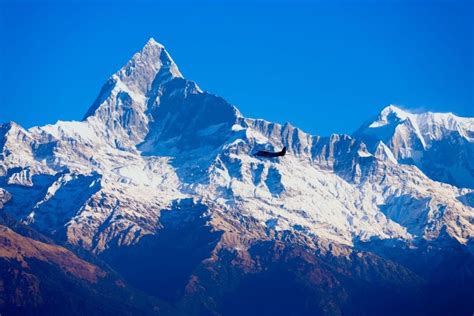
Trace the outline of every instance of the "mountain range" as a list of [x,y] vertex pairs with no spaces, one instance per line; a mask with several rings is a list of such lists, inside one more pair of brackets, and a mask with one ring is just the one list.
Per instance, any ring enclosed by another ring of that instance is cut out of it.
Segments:
[[[311,135],[288,123],[284,125],[247,117],[221,97],[202,90],[195,82],[185,79],[164,46],[152,39],[106,82],[82,121],[69,121],[26,129],[13,122],[0,125],[0,263],[3,267],[0,279],[0,314],[49,314],[56,307],[60,314],[135,315],[396,315],[471,314],[474,310],[474,118],[462,118],[450,113],[415,113],[390,104],[351,135],[335,134],[325,137]],[[252,155],[259,150],[278,150],[288,148],[285,157],[267,158]]]

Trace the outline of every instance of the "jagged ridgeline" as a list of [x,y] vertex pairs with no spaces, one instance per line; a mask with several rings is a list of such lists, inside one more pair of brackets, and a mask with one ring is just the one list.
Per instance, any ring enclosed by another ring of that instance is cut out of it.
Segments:
[[[1,240],[0,314],[50,314],[51,300],[57,303],[62,313],[79,314],[292,315],[468,314],[474,310],[474,266],[472,242],[474,234],[474,119],[439,113],[413,113],[390,105],[350,136],[335,134],[328,137],[312,136],[287,123],[283,125],[245,117],[225,99],[201,90],[195,82],[185,79],[164,47],[152,39],[107,81],[82,121],[64,122],[26,129],[12,122],[0,126],[0,186]],[[251,154],[259,151],[276,152],[285,147],[284,157],[261,157]],[[77,269],[70,272],[68,262]]]

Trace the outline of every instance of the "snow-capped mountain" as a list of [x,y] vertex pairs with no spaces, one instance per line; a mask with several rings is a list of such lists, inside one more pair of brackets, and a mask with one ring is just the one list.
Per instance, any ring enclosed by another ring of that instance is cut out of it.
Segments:
[[451,113],[436,113],[428,112],[416,114],[405,111],[391,104],[382,110],[376,119],[369,121],[354,133],[354,137],[361,139],[372,148],[380,141],[388,145],[395,157],[400,163],[416,165],[432,179],[461,187],[474,188],[474,118],[465,118],[456,116]]
[[[64,122],[25,129],[12,122],[0,126],[0,196],[5,196],[3,212],[57,240],[95,253],[136,286],[157,297],[180,301],[180,307],[186,312],[199,301],[203,310],[224,313],[220,302],[226,299],[216,286],[231,274],[222,265],[239,267],[232,278],[243,279],[246,273],[257,274],[286,258],[288,267],[315,267],[320,264],[345,267],[338,271],[319,267],[308,291],[316,290],[316,284],[346,284],[343,275],[359,264],[368,268],[356,278],[375,276],[373,266],[377,265],[389,275],[396,274],[411,286],[419,282],[417,274],[384,260],[379,249],[422,249],[427,244],[455,244],[463,253],[471,248],[474,235],[473,172],[474,119],[460,118],[450,114],[412,114],[391,106],[385,109],[375,121],[365,125],[352,136],[336,134],[326,138],[310,135],[289,124],[281,125],[263,120],[247,118],[222,98],[202,90],[192,81],[185,79],[163,46],[151,38],[143,49],[107,81],[82,121]],[[334,305],[332,294],[325,294],[310,311],[321,310],[331,314],[344,312],[344,307]],[[288,148],[287,156],[269,159],[251,155],[259,149],[279,150],[283,145]],[[162,279],[159,268],[166,270],[173,265],[177,266],[169,279]],[[396,277],[382,275],[373,278],[392,284]],[[445,152],[448,147],[461,155],[456,159]],[[236,291],[245,283],[233,280],[232,289]],[[378,255],[381,259],[366,259],[366,251]],[[293,261],[304,253],[304,265]],[[147,274],[145,279],[132,269]]]

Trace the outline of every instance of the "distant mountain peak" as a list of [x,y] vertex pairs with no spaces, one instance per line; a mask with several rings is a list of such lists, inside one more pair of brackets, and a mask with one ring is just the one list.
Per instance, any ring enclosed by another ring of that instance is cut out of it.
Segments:
[[[383,141],[390,149],[397,160],[402,163],[414,164],[433,179],[462,187],[474,188],[474,166],[471,162],[473,153],[472,145],[474,141],[474,119],[459,117],[451,113],[421,112],[410,112],[392,104],[382,109],[379,115],[362,126],[353,135],[368,144],[370,149],[377,150],[377,141]],[[448,147],[457,152],[458,159],[452,159],[446,149]]]
[[393,104],[390,104],[384,108],[381,112],[382,113],[406,113],[408,112],[402,109],[398,106]]
[[21,126],[15,122],[13,121],[9,121],[9,122],[2,124],[0,124],[0,138],[2,135],[11,134],[17,134],[21,133],[23,135],[28,135],[28,132]]
[[17,128],[23,128],[20,125],[13,121],[10,121],[2,124],[0,124],[0,128],[4,129]]
[[371,128],[376,128],[390,124],[399,122],[405,120],[411,116],[411,113],[408,112],[395,105],[391,104],[383,109],[378,116],[376,120],[371,123],[368,127]]

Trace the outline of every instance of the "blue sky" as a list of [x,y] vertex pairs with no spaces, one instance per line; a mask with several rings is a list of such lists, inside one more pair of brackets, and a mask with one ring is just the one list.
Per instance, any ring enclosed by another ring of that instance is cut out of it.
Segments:
[[390,102],[412,109],[451,112],[464,116],[474,116],[474,12],[473,1],[382,0],[336,1],[209,1],[205,2],[121,1],[84,2],[74,1],[0,1],[0,122],[13,120],[27,127],[63,120],[80,120],[97,95],[103,83],[152,37],[164,44],[186,77],[197,82],[203,89],[222,96],[239,108],[244,115],[280,122],[288,121],[313,134],[327,135],[333,132],[350,133]]

